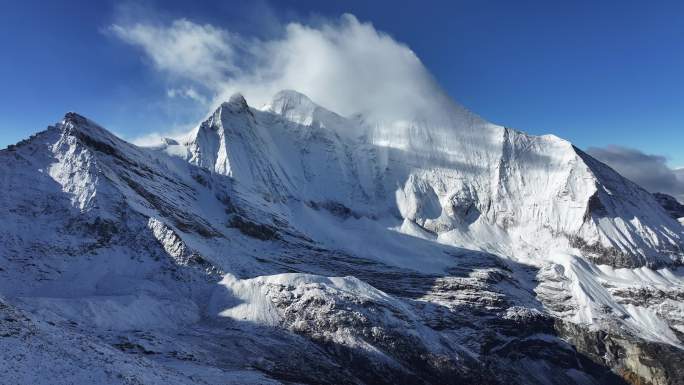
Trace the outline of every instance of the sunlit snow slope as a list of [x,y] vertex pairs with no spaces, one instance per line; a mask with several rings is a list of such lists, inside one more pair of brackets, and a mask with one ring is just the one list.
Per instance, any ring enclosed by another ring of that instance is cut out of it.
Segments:
[[225,103],[184,142],[168,148],[169,153],[179,153],[192,163],[233,178],[241,188],[281,201],[292,200],[325,205],[340,205],[359,215],[374,217],[394,217],[403,219],[402,231],[418,231],[440,242],[523,259],[543,259],[556,252],[581,255],[594,261],[620,267],[659,266],[682,262],[684,239],[681,225],[667,214],[650,194],[566,141],[552,135],[534,136],[489,123],[453,103],[445,103],[439,111],[412,121],[387,122],[367,121],[361,115],[347,119],[317,105],[305,96],[294,91],[281,91],[262,109],[250,108],[240,94]]

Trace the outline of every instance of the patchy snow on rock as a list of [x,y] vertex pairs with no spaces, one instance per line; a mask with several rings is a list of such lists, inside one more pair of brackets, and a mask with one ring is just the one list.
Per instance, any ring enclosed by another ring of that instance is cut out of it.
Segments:
[[[280,290],[287,290],[291,296],[302,301],[315,300],[323,297],[325,292],[340,292],[362,301],[385,302],[392,302],[396,306],[402,307],[398,302],[389,296],[355,277],[325,277],[306,274],[291,273],[268,276],[262,276],[241,281],[228,273],[219,284],[225,287],[225,290],[219,288],[212,299],[212,310],[220,316],[272,326],[277,326],[283,321],[272,296],[280,294]],[[221,298],[226,291],[231,298]],[[219,310],[223,306],[229,306],[227,309]],[[232,301],[235,306],[230,307]]]

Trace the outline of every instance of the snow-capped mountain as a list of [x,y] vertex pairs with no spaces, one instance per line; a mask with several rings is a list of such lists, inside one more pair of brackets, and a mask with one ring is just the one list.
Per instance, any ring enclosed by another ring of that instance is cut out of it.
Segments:
[[539,137],[491,124],[447,100],[430,114],[406,121],[380,121],[364,115],[342,117],[294,91],[282,91],[262,108],[250,107],[242,96],[234,95],[188,135],[149,149],[128,144],[83,116],[69,112],[62,122],[0,153],[0,313],[1,367],[8,383],[325,383],[334,384],[557,383],[682,383],[684,350],[684,229],[650,194],[562,139],[549,135]]
[[657,266],[682,261],[684,242],[680,225],[667,216],[649,193],[623,178],[566,141],[551,135],[539,137],[488,123],[456,105],[448,105],[443,115],[410,122],[400,122],[389,125],[346,119],[315,104],[304,95],[291,91],[282,91],[260,110],[251,110],[239,94],[216,111],[183,146],[187,148],[185,157],[191,163],[234,178],[243,188],[275,198],[343,205],[359,215],[402,218],[404,231],[425,233],[439,242],[521,258],[543,259],[545,255],[572,250],[598,262],[620,267]]

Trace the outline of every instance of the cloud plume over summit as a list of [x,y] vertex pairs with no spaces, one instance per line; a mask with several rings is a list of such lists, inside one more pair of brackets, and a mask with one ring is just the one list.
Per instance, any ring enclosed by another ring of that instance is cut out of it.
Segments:
[[354,15],[346,14],[338,20],[321,22],[313,26],[295,22],[285,25],[278,37],[264,40],[242,35],[211,25],[180,19],[167,23],[139,21],[114,24],[109,28],[110,32],[124,41],[140,48],[155,68],[169,75],[180,82],[191,83],[195,89],[203,90],[207,98],[215,103],[225,100],[232,92],[242,92],[252,105],[264,104],[278,91],[284,89],[297,89],[325,107],[345,115],[357,113],[373,113],[379,118],[401,119],[418,111],[426,111],[445,100],[443,93],[413,51],[390,36],[375,29],[372,24],[359,21]]

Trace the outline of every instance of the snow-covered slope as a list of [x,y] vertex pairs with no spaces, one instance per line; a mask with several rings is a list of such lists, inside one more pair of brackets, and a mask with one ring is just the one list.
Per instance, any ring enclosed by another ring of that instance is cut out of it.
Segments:
[[400,217],[405,221],[404,228],[418,227],[441,242],[521,258],[542,258],[557,251],[581,254],[595,261],[621,267],[658,266],[682,262],[684,235],[680,224],[668,216],[650,194],[564,140],[551,135],[537,137],[488,123],[454,104],[445,105],[443,113],[419,120],[387,123],[364,121],[362,117],[346,119],[315,104],[305,96],[294,91],[284,91],[277,94],[271,103],[258,110],[249,107],[240,94],[221,105],[186,144],[189,162],[221,174],[231,176],[241,188],[282,200],[286,199],[345,206],[359,215]]
[[0,366],[11,383],[307,383],[350,384],[539,383],[682,382],[684,272],[681,267],[682,226],[665,213],[652,196],[563,140],[550,136],[536,137],[489,123],[447,101],[442,113],[408,122],[376,122],[360,115],[345,119],[293,91],[283,91],[263,108],[251,108],[239,94],[223,104],[189,136],[152,148],[140,148],[125,142],[84,117],[69,112],[60,123],[0,153],[0,350],[4,351]]

